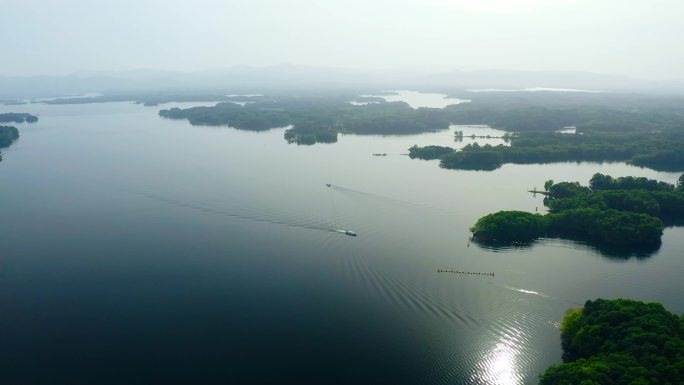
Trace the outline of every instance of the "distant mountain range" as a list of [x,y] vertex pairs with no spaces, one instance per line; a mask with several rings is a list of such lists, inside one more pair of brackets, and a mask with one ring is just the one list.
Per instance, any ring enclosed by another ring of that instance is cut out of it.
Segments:
[[520,89],[532,87],[578,89],[615,92],[675,93],[684,95],[684,81],[649,81],[620,76],[585,72],[547,71],[486,70],[474,71],[456,71],[428,74],[406,71],[359,70],[282,64],[268,67],[238,67],[200,71],[190,73],[150,70],[139,70],[108,72],[85,71],[63,76],[0,77],[0,98],[5,99],[70,95],[96,92],[101,93],[111,93],[180,90],[249,90],[326,88],[331,89],[390,89],[409,88],[447,91],[473,89]]

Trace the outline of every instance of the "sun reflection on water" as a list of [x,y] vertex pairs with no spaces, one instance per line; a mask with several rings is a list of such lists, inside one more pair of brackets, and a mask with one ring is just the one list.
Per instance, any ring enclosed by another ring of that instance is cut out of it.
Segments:
[[[501,337],[497,343],[487,352],[483,356],[476,366],[476,370],[471,377],[471,382],[479,384],[504,385],[514,385],[521,384],[523,378],[518,368],[518,358],[520,350],[514,336],[510,335],[506,335]],[[518,334],[515,330],[511,334]]]

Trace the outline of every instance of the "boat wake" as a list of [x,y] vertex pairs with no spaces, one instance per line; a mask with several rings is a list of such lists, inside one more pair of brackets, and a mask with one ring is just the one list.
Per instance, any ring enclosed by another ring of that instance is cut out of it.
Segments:
[[458,213],[450,211],[450,210],[425,204],[412,202],[394,198],[377,194],[362,191],[337,185],[326,183],[326,186],[337,191],[356,195],[385,202],[403,206],[406,208],[418,208],[427,209],[447,215],[458,215]]
[[336,232],[351,236],[356,236],[357,234],[351,230],[339,229],[332,225],[322,222],[318,222],[310,218],[295,217],[294,215],[288,215],[284,217],[281,215],[266,215],[262,213],[254,213],[244,209],[238,209],[230,210],[212,207],[196,203],[167,197],[156,194],[148,193],[141,193],[139,194],[153,200],[171,205],[209,214],[252,221],[299,228],[329,232]]

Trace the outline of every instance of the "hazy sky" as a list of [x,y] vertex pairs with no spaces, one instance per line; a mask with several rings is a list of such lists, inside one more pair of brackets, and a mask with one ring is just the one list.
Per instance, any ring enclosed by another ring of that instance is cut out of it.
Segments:
[[80,70],[112,70],[145,68],[189,71],[239,65],[259,66],[289,63],[353,68],[443,70],[468,69],[580,70],[628,75],[650,79],[684,79],[684,0],[375,0],[148,0],[0,0],[0,75],[62,74]]

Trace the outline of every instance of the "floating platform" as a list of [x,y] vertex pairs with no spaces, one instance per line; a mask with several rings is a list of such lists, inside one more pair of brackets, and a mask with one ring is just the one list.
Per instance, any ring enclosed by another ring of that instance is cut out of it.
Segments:
[[473,272],[463,271],[448,269],[437,269],[438,274],[439,273],[448,273],[457,274],[470,275],[485,276],[489,276],[494,277],[496,273],[492,272],[491,273],[477,272]]

